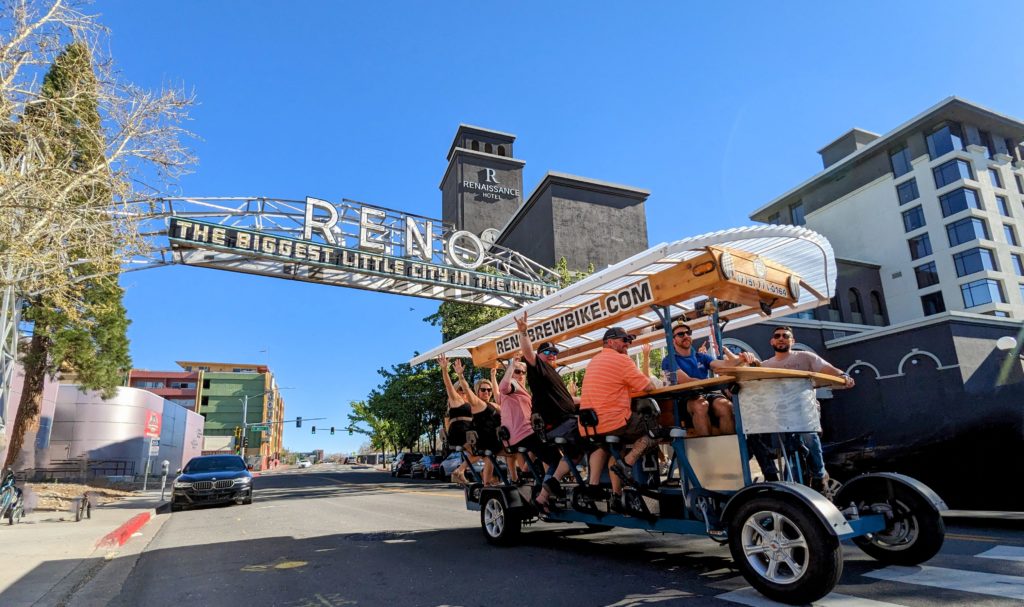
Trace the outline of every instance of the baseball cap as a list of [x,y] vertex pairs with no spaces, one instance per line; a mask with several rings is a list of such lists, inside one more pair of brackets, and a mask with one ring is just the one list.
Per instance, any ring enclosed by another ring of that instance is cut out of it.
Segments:
[[546,350],[553,350],[555,354],[559,354],[559,349],[551,342],[546,341],[540,344],[537,348],[537,352],[542,352]]
[[623,338],[627,343],[632,342],[635,338],[635,336],[628,333],[621,327],[612,327],[605,332],[603,339],[606,341],[610,339]]

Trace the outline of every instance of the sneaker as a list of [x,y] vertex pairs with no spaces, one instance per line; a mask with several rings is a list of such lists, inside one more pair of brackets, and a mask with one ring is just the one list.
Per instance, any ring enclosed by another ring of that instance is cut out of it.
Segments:
[[621,495],[617,494],[612,494],[608,504],[609,511],[624,515],[628,514],[623,504]]
[[617,462],[611,466],[612,472],[618,474],[621,479],[628,484],[634,483],[634,480],[632,466],[625,465],[625,461],[621,464]]

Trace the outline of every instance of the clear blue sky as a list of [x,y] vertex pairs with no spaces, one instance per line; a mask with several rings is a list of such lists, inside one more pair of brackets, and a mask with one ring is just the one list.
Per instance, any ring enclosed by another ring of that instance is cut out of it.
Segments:
[[[343,197],[439,218],[441,182],[446,154],[459,122],[517,134],[516,156],[526,161],[523,188],[528,195],[549,169],[648,189],[648,231],[651,244],[748,223],[748,213],[821,170],[816,150],[854,126],[883,133],[954,93],[1011,116],[1024,117],[1023,4],[1011,2],[855,2],[844,8],[822,2],[732,3],[711,7],[691,3],[523,2],[100,2],[93,7],[111,33],[110,49],[126,79],[151,89],[171,81],[195,91],[199,104],[192,113],[198,166],[181,181],[180,193],[195,196],[317,197],[338,202]],[[180,359],[269,363],[285,391],[287,416],[324,417],[314,438],[308,427],[286,429],[285,447],[342,452],[356,449],[364,438],[340,433],[330,438],[320,427],[345,425],[349,401],[362,399],[380,381],[377,371],[439,343],[439,333],[420,319],[436,310],[436,302],[201,269],[174,267],[124,275],[135,367],[171,370]]]

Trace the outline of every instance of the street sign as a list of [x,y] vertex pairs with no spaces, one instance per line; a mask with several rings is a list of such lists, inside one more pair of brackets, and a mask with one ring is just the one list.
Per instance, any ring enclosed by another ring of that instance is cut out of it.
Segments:
[[160,443],[159,438],[152,438],[150,441],[149,456],[155,456],[159,455]]
[[261,432],[269,432],[270,430],[268,425],[254,425],[250,427],[251,432],[252,431]]

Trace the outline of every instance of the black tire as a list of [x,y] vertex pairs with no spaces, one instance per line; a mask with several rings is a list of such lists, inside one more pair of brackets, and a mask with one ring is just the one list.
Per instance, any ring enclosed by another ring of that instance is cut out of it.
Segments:
[[169,508],[171,513],[177,512],[182,510],[181,506],[172,502],[171,501]]
[[252,504],[253,500],[253,493],[251,488],[247,495],[243,500],[241,504],[246,505]]
[[604,532],[612,530],[614,527],[609,525],[605,525],[593,523],[585,523],[588,530],[595,533]]
[[503,500],[499,496],[492,495],[487,497],[481,509],[481,526],[485,537],[489,543],[501,546],[507,546],[515,544],[521,531],[522,523],[519,514],[508,509]]
[[838,582],[843,568],[842,550],[838,538],[832,535],[810,507],[798,502],[781,500],[778,496],[765,496],[752,499],[738,508],[729,524],[729,545],[732,556],[743,577],[760,593],[773,600],[789,604],[803,604],[812,602],[828,594]]
[[[886,503],[892,510],[892,516],[885,531],[853,538],[853,542],[863,551],[873,558],[888,565],[914,566],[929,560],[938,553],[944,543],[945,527],[940,514],[931,503],[903,484],[895,484],[892,491],[894,497],[890,500],[880,496],[866,496],[862,499],[854,499],[855,503],[864,504]],[[883,491],[882,485],[873,485]]]

